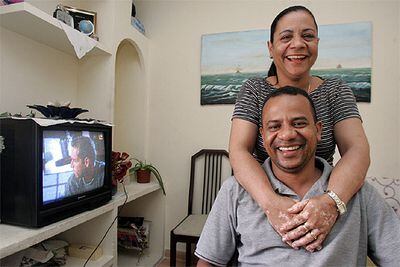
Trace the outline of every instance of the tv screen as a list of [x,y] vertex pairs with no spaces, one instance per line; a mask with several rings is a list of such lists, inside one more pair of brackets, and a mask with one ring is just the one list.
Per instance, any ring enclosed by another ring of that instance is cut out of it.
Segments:
[[49,130],[43,130],[43,153],[42,157],[43,163],[43,173],[42,178],[43,206],[52,203],[74,196],[82,195],[90,191],[103,187],[105,179],[105,138],[103,132],[89,131]]

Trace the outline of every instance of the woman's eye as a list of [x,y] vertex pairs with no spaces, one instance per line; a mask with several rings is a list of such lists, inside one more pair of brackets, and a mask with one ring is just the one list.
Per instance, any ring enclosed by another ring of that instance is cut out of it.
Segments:
[[306,41],[310,41],[314,40],[315,36],[312,34],[304,34],[303,37]]
[[288,41],[292,38],[291,37],[290,35],[283,35],[285,36],[281,36],[281,41]]

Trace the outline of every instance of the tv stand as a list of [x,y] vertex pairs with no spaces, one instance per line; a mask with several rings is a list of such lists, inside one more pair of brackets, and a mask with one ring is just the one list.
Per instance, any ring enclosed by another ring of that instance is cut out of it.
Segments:
[[[109,226],[114,219],[125,200],[125,196],[123,191],[119,190],[112,200],[104,205],[95,209],[84,212],[66,219],[38,229],[34,229],[3,224],[0,224],[0,263],[3,258],[14,254],[40,242],[51,238],[65,240],[70,243],[78,243],[95,245],[99,242]],[[150,266],[156,264],[163,256],[164,209],[162,208],[163,196],[157,181],[152,181],[147,184],[140,184],[133,182],[125,186],[128,194],[128,200],[121,212],[123,216],[142,216],[152,222],[150,228],[150,238],[149,247],[141,257],[138,263],[138,254],[134,252],[130,253],[123,252],[119,253],[117,245],[117,223],[113,225],[101,245],[103,252],[103,256],[96,261],[89,261],[88,266],[131,266],[137,263],[142,266]],[[71,257],[68,256],[66,266],[83,266],[85,260]]]

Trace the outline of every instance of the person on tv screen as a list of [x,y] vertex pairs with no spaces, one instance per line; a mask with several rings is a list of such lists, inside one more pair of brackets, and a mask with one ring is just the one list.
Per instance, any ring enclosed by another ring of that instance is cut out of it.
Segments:
[[104,172],[105,166],[103,162],[96,161],[96,155],[94,147],[90,138],[84,136],[80,136],[73,139],[71,143],[72,148],[71,155],[71,168],[73,169],[73,173],[69,179],[66,185],[65,196],[70,196],[78,194],[92,190],[100,187],[103,185],[104,177]]

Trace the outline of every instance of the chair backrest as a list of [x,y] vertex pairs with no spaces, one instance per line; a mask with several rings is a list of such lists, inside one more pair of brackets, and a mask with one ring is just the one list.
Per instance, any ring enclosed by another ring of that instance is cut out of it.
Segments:
[[191,157],[190,185],[189,192],[188,214],[208,214],[210,210],[223,181],[224,180],[233,174],[232,169],[230,165],[228,152],[224,150],[210,149],[202,149]]

